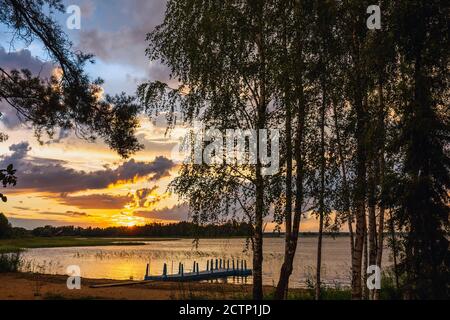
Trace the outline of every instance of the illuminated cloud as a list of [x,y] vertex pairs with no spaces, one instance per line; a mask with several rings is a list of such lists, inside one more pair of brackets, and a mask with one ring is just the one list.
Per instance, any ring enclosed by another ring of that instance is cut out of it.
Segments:
[[157,180],[164,176],[168,175],[170,170],[174,167],[174,163],[165,157],[156,157],[152,162],[140,162],[133,159],[122,163],[115,169],[108,168],[92,172],[80,171],[70,168],[65,167],[67,162],[59,160],[29,157],[28,153],[31,149],[26,141],[10,146],[11,155],[3,157],[0,163],[0,167],[5,167],[9,164],[13,164],[17,172],[18,181],[17,186],[14,190],[32,190],[41,192],[60,193],[69,193],[86,190],[104,189],[111,185],[131,181],[142,178],[147,178],[150,180]]
[[188,218],[188,209],[187,205],[177,205],[171,208],[167,207],[159,210],[138,210],[134,211],[134,216],[142,217],[150,219],[168,220],[181,221],[186,221]]
[[76,207],[80,209],[122,209],[126,205],[132,201],[133,201],[133,197],[130,195],[123,196],[119,195],[99,194],[94,194],[90,195],[70,196],[64,195],[56,200],[61,204]]
[[155,196],[155,192],[158,188],[158,186],[155,186],[151,188],[146,188],[138,189],[135,194],[136,199],[136,203],[138,207],[144,207],[149,206],[149,205],[158,201],[159,201],[157,193]]

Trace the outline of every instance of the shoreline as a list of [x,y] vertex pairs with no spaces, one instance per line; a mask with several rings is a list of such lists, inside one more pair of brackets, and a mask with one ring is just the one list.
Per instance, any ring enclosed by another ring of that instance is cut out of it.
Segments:
[[145,242],[179,240],[179,238],[136,238],[114,237],[105,238],[101,237],[32,237],[28,238],[20,238],[4,239],[0,240],[0,253],[6,253],[20,251],[28,249],[47,248],[76,247],[114,246],[127,246],[146,245]]
[[[209,282],[166,282],[154,281],[149,282],[112,280],[108,279],[99,279],[81,278],[81,289],[68,290],[67,285],[68,275],[60,275],[17,272],[13,273],[0,273],[0,300],[252,300],[252,284],[213,283]],[[351,294],[349,290],[335,289],[323,289],[323,300],[350,300]],[[314,300],[314,290],[299,288],[291,288],[288,295],[288,300]],[[274,286],[263,285],[264,299],[273,300]],[[91,288],[96,285],[114,285],[110,286]],[[128,285],[119,285],[124,283]]]
[[[95,279],[81,278],[81,289],[68,290],[66,283],[69,276],[16,272],[18,273],[0,273],[0,300],[64,300],[69,299],[84,300],[184,300],[247,299],[251,298],[252,286],[247,284],[206,283],[202,282],[157,282],[140,283],[138,281],[133,285],[92,288],[93,285],[118,284],[126,282],[130,283],[134,281],[124,281],[104,279]],[[264,293],[270,295],[274,288],[270,286],[264,286]],[[302,292],[302,289],[291,289],[296,292]]]
[[[127,246],[146,245],[146,242],[171,241],[176,241],[186,239],[196,239],[191,237],[92,237],[70,236],[62,236],[60,237],[29,237],[6,239],[0,239],[0,253],[7,253],[25,250],[27,249],[46,248],[77,247],[113,246]],[[246,239],[246,237],[237,236],[235,237],[224,237],[200,237],[199,240],[220,239]],[[315,237],[315,235],[301,235],[300,238],[308,238]],[[285,239],[278,236],[266,236],[266,238],[276,238]],[[332,235],[323,235],[327,238],[334,238]],[[337,237],[343,237],[342,235]]]

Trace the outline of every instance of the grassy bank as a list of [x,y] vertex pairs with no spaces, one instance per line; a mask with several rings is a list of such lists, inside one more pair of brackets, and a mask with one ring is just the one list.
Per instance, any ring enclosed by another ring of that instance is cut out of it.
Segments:
[[144,245],[144,241],[152,241],[167,240],[169,239],[145,238],[132,240],[124,238],[91,238],[69,237],[32,237],[28,238],[6,239],[0,240],[0,253],[13,252],[24,249],[31,248],[40,248],[63,247],[88,246],[98,246],[127,245]]

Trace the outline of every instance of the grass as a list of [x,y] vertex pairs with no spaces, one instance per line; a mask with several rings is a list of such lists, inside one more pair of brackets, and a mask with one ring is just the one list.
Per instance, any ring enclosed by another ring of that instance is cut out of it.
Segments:
[[[252,300],[252,285],[238,286],[240,285],[218,284],[211,284],[211,286],[205,290],[196,290],[194,285],[192,289],[190,283],[180,283],[177,292],[182,294],[176,298],[180,299],[195,300],[222,299],[220,300]],[[336,287],[327,287],[323,286],[321,290],[321,300],[351,300],[351,289],[348,287],[334,286]],[[287,295],[287,300],[315,300],[315,289],[306,287],[308,288],[290,288]],[[270,286],[263,286],[263,300],[274,300],[275,288]]]
[[125,238],[91,238],[69,237],[31,237],[29,238],[6,239],[0,240],[0,253],[16,252],[16,251],[28,248],[41,248],[64,247],[89,246],[108,246],[119,245],[123,246],[130,245],[145,245],[144,241],[158,241],[159,239],[150,238],[146,239],[138,239],[131,241]]
[[71,297],[69,298],[61,294],[55,293],[46,293],[43,298],[45,300],[102,300],[105,298],[94,296],[89,296],[91,295],[76,297]]
[[22,263],[21,252],[19,251],[15,251],[17,252],[5,253],[0,253],[0,273],[7,272],[17,272],[19,269]]
[[[323,288],[321,291],[321,300],[351,300],[351,293],[350,289],[339,288]],[[290,289],[287,296],[287,300],[315,300],[315,292],[310,289]],[[270,300],[274,299],[273,292],[266,294],[264,298]]]

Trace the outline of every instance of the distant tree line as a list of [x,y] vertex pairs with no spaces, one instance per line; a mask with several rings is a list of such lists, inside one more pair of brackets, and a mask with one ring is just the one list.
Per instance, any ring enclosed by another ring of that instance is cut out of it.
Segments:
[[[251,225],[247,222],[230,221],[223,224],[210,224],[200,225],[190,222],[180,222],[167,224],[157,223],[148,224],[143,226],[137,226],[131,227],[121,226],[101,228],[97,227],[89,227],[85,228],[73,226],[63,226],[57,227],[49,225],[29,230],[19,227],[13,227],[4,214],[0,213],[0,239],[21,238],[34,236],[39,237],[73,236],[88,237],[190,237],[194,238],[237,237],[246,237],[251,235]],[[335,237],[349,237],[349,232],[327,232],[323,234]],[[266,232],[263,236],[270,237],[277,237],[285,235],[277,229],[272,232]],[[317,237],[319,232],[301,232],[300,235],[306,237]]]
[[90,227],[84,228],[72,226],[62,226],[60,227],[48,226],[36,228],[30,232],[34,236],[44,237],[63,236],[101,237],[201,237],[223,237],[248,236],[250,233],[250,225],[246,222],[239,222],[234,221],[223,224],[216,224],[200,225],[190,222],[181,222],[168,224],[156,223],[148,224],[143,226],[125,227],[127,226],[119,227],[94,228]]

